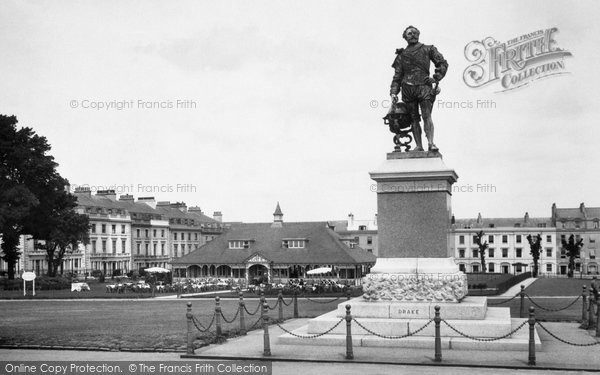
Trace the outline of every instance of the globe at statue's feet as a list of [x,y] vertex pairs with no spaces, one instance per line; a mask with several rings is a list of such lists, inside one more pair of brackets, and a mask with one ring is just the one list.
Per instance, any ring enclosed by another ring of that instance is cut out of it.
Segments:
[[431,143],[430,142],[428,149],[430,151],[436,152],[440,150],[439,149],[435,144]]

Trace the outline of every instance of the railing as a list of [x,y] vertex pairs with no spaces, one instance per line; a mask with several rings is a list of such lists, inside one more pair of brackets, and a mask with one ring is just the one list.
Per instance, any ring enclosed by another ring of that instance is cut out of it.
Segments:
[[[371,335],[390,340],[399,340],[416,335],[425,329],[433,323],[435,327],[435,333],[433,339],[434,354],[433,362],[442,362],[441,323],[460,336],[477,342],[491,342],[508,338],[528,325],[529,330],[528,339],[528,366],[536,366],[535,329],[536,324],[551,337],[567,345],[585,347],[600,345],[599,339],[581,343],[573,342],[559,337],[545,326],[542,321],[535,318],[535,306],[529,306],[529,317],[509,332],[497,337],[476,337],[463,332],[440,316],[440,306],[435,306],[435,316],[420,327],[403,335],[393,336],[379,333],[369,328],[351,315],[351,305],[345,305],[346,315],[323,332],[307,335],[301,335],[282,327],[284,306],[294,305],[294,318],[298,318],[297,299],[297,294],[287,303],[280,292],[276,303],[271,307],[262,296],[254,311],[248,311],[241,292],[238,310],[229,320],[222,312],[219,296],[215,298],[215,311],[209,323],[204,325],[193,315],[191,302],[187,303],[186,317],[187,321],[187,355],[194,355],[193,341],[197,335],[194,328],[199,332],[207,334],[214,324],[216,336],[214,342],[220,343],[225,341],[222,330],[222,321],[230,324],[239,319],[240,331],[242,335],[260,325],[263,332],[263,356],[268,358],[272,355],[270,339],[269,325],[276,326],[284,332],[292,336],[302,339],[315,339],[329,334],[345,321],[346,325],[346,351],[345,358],[349,360],[354,359],[354,352],[352,336],[352,322]],[[583,295],[579,296],[567,306],[550,311],[564,310],[583,298],[584,329],[596,328],[595,337],[600,339],[600,303],[592,298],[586,309],[586,292],[584,287]],[[531,297],[525,294],[522,286],[520,293],[502,303],[508,302],[520,296],[522,300],[526,297],[542,309],[550,310],[535,303]],[[260,316],[250,327],[246,328],[245,315],[252,316],[257,315],[260,311]],[[278,307],[278,319],[272,318],[267,314]],[[596,308],[594,313],[594,304]]]

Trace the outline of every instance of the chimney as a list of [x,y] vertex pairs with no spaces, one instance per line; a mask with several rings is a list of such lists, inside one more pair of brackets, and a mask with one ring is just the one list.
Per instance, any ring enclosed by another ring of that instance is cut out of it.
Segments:
[[454,214],[451,216],[451,224],[454,225],[456,221]]
[[375,228],[377,228],[378,222],[378,214],[376,213],[374,217],[374,224]]
[[584,204],[583,201],[580,205],[579,209],[584,218],[587,218],[586,211],[586,209]]
[[76,187],[73,193],[75,196],[90,197],[91,197],[91,189],[88,187]]
[[221,223],[223,218],[223,216],[221,212],[219,211],[215,211],[213,214],[213,219]]
[[481,213],[478,213],[477,222],[477,224],[481,224],[482,222],[482,217]]
[[119,201],[128,202],[134,202],[135,199],[134,199],[133,195],[127,194],[123,195],[122,194],[119,198]]
[[551,216],[553,225],[556,225],[556,214],[557,208],[556,203],[553,203],[551,209]]
[[100,196],[105,197],[113,201],[116,201],[116,194],[115,190],[98,190],[96,194],[96,196]]
[[280,207],[279,203],[278,201],[274,214],[273,212],[274,220],[274,221],[271,227],[282,227],[283,221],[283,214]]
[[187,212],[187,204],[186,206],[185,202],[177,202],[171,204],[171,208],[173,208],[177,209],[182,212]]
[[350,228],[354,226],[354,216],[351,212],[348,216],[348,223],[347,227]]
[[524,223],[526,226],[529,222],[529,216],[528,212],[526,212],[524,218]]
[[144,203],[154,209],[156,208],[156,202],[154,197],[138,197],[138,202]]

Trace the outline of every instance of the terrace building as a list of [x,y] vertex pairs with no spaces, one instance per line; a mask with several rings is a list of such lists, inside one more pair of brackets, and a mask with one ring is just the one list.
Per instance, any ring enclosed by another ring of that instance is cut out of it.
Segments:
[[335,232],[339,234],[342,239],[348,246],[353,247],[357,246],[378,257],[377,234],[377,213],[373,220],[355,220],[354,215],[350,213],[347,221],[331,221],[330,224]]

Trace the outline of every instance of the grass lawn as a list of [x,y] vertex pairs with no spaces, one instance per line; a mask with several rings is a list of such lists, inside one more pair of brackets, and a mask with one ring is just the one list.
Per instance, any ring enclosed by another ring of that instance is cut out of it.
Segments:
[[[141,299],[136,301],[126,300],[36,301],[26,300],[0,301],[0,345],[25,345],[60,346],[86,348],[108,348],[114,350],[130,350],[150,349],[185,350],[186,336],[186,300],[157,300]],[[299,317],[314,317],[335,309],[340,300],[329,303],[315,303],[307,300],[299,299]],[[204,326],[209,324],[214,312],[214,300],[192,300],[193,313]],[[235,314],[238,304],[238,300],[222,300],[221,304],[223,313],[229,321]],[[232,324],[223,324],[223,331],[235,332],[239,326],[239,319]],[[258,300],[247,300],[247,309],[251,312],[255,311]],[[293,306],[284,307],[284,316],[289,319],[293,314]],[[257,320],[258,315],[250,317],[246,316],[247,328]],[[277,311],[270,311],[270,316],[277,317]],[[272,306],[276,301],[270,298],[268,302]],[[212,334],[203,337],[208,339]],[[214,332],[214,325],[210,330]]]
[[582,294],[582,286],[585,284],[589,292],[589,290],[591,279],[567,278],[538,278],[535,282],[525,289],[525,292],[530,296],[578,296]]

